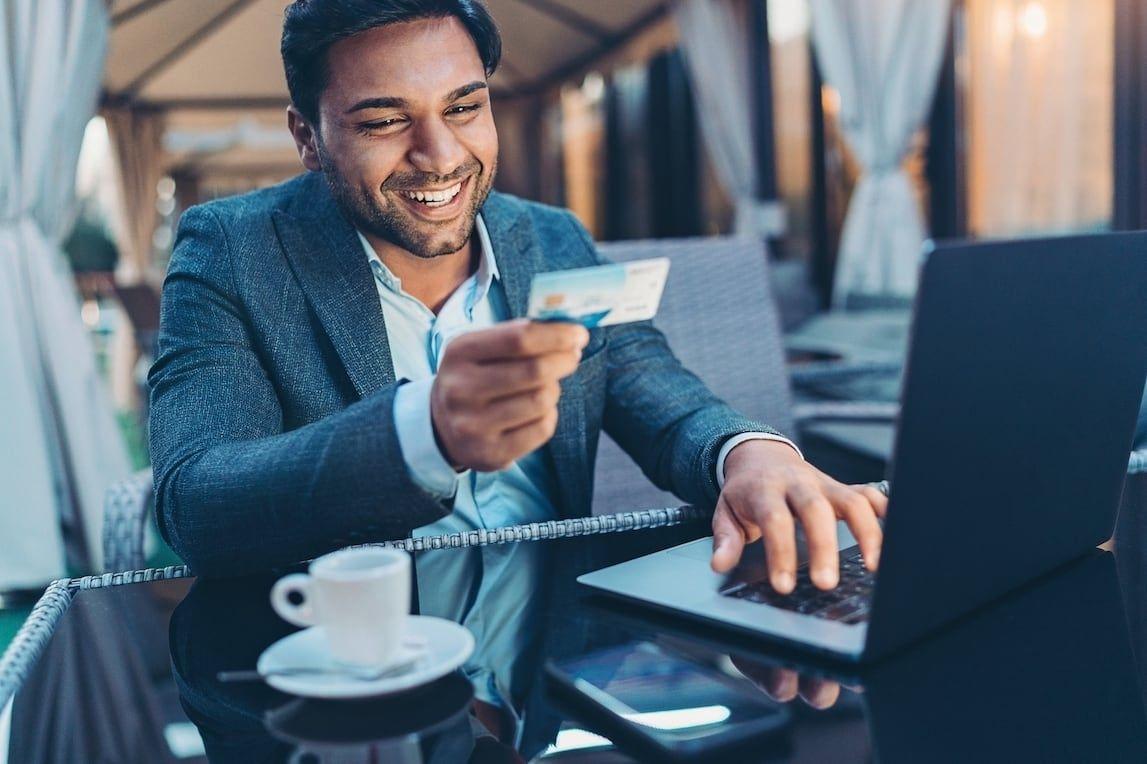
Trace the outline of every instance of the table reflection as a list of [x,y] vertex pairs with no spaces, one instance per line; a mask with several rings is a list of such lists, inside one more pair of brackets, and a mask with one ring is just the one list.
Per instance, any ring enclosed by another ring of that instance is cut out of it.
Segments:
[[[501,740],[473,712],[473,689],[461,671],[408,694],[358,702],[315,701],[288,696],[259,683],[220,683],[218,672],[252,668],[263,649],[295,629],[273,614],[267,597],[275,576],[196,582],[188,589],[171,581],[82,592],[12,708],[10,761],[173,761],[171,737],[161,720],[162,687],[169,685],[199,735],[209,761],[368,762],[617,761],[649,755],[647,750],[614,748],[609,731],[593,723],[544,681],[543,662],[577,658],[594,651],[642,640],[742,683],[792,715],[781,736],[736,755],[735,761],[847,762],[990,761],[1147,761],[1147,727],[1141,678],[1133,652],[1144,635],[1127,624],[1143,624],[1139,558],[1122,549],[1119,561],[1104,552],[1078,561],[875,666],[863,668],[819,661],[796,651],[583,593],[573,583],[578,572],[679,539],[631,534],[626,539],[543,542],[548,559],[542,648],[529,667],[533,680],[521,709],[522,724],[510,741]],[[705,723],[678,713],[679,724]]]

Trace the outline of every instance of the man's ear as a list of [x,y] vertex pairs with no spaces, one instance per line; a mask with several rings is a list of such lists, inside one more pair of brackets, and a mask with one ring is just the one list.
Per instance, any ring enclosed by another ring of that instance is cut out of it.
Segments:
[[318,138],[317,132],[303,115],[293,105],[289,105],[287,109],[287,115],[288,127],[295,141],[302,164],[310,171],[321,171],[322,169],[319,159],[317,146]]

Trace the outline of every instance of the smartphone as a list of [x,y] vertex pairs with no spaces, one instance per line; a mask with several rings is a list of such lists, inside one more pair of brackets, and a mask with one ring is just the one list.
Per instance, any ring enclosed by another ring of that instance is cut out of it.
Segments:
[[770,741],[782,746],[790,720],[789,711],[744,680],[649,641],[633,641],[568,660],[548,661],[545,670],[553,695],[567,703],[572,711],[622,748],[631,748],[641,756],[674,760],[699,757],[713,758],[732,754],[751,745],[757,753]]

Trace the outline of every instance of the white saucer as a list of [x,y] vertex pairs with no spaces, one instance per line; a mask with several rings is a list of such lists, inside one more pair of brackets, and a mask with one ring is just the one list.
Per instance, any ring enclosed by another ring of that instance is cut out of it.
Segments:
[[348,699],[374,697],[398,693],[423,685],[448,674],[463,664],[473,651],[474,639],[467,629],[451,621],[435,617],[410,615],[407,622],[406,637],[412,642],[421,642],[425,644],[414,649],[422,654],[408,670],[372,681],[366,681],[334,675],[313,674],[289,676],[272,674],[273,672],[300,666],[331,666],[335,671],[338,665],[330,654],[325,635],[320,627],[311,627],[278,640],[261,654],[257,663],[257,669],[271,687],[289,694],[324,699]]

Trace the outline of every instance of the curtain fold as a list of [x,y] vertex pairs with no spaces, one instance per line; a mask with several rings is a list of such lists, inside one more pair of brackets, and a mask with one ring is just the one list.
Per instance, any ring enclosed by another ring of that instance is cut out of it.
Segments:
[[[149,282],[158,287],[164,274],[156,272],[153,261],[153,239],[158,219],[156,207],[157,186],[163,175],[165,119],[158,110],[133,107],[114,107],[101,110],[106,123],[113,154],[120,200],[112,227],[120,255],[115,277],[120,285],[134,285]],[[117,409],[134,411],[141,409],[140,392],[136,369],[143,352],[150,355],[151,349],[137,346],[135,327],[125,320],[118,324],[111,346],[109,372],[113,402]]]
[[604,96],[605,122],[605,210],[604,239],[608,241],[649,238],[652,232],[651,211],[650,164],[648,159],[647,116],[649,88],[647,68],[643,65],[632,65],[611,72]]
[[106,49],[108,18],[103,0],[7,0],[0,8],[0,179],[0,317],[0,436],[5,456],[0,462],[0,545],[0,589],[38,585],[71,569],[99,568],[103,490],[110,482],[128,473],[129,463],[79,315],[77,294],[59,244],[74,220],[74,177],[84,130],[95,109]]
[[644,157],[648,167],[651,233],[654,238],[678,238],[700,236],[704,233],[701,184],[700,142],[697,135],[697,108],[683,58],[679,51],[667,51],[653,57],[649,62],[645,136],[647,150]]
[[910,296],[915,290],[925,232],[923,220],[910,180],[902,166],[912,138],[926,118],[932,102],[945,47],[950,14],[950,0],[819,0],[811,4],[813,47],[825,81],[840,94],[840,128],[863,169],[852,196],[843,229],[833,293],[833,305],[841,308],[850,294]]
[[735,234],[777,236],[784,232],[784,216],[777,201],[758,200],[759,185],[751,99],[754,83],[750,65],[748,5],[742,0],[682,0],[673,8],[682,48],[698,107],[698,116],[705,145],[720,180],[734,203],[735,211]]
[[[139,636],[140,627],[166,632],[166,623],[156,628],[160,610],[147,594],[100,600],[76,597],[52,638],[52,644],[19,691],[13,705],[10,748],[0,749],[8,754],[8,761],[70,764],[76,762],[151,762],[162,764],[177,762],[164,738],[164,718],[161,694],[173,681],[165,669],[160,685],[149,674],[144,649],[151,644]],[[146,636],[165,646],[166,642],[150,634]]]
[[130,107],[105,108],[101,113],[106,122],[114,156],[121,202],[119,219],[114,227],[120,254],[116,280],[124,284],[136,284],[152,278],[152,242],[158,218],[156,207],[157,186],[163,175],[163,148],[164,118],[160,112]]

